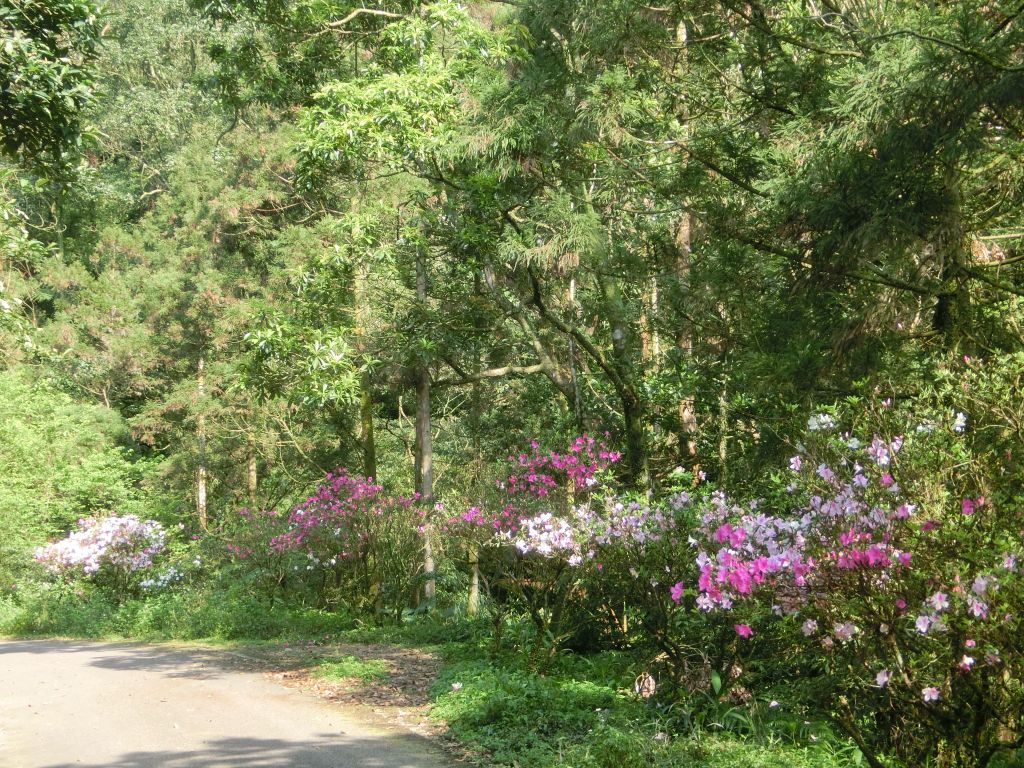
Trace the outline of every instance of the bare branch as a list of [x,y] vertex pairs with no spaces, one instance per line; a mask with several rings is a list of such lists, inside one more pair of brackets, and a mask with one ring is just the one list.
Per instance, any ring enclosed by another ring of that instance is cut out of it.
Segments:
[[333,29],[341,28],[358,16],[365,14],[394,19],[404,18],[404,14],[396,13],[377,9],[365,8],[357,8],[341,19],[330,23],[326,26]]

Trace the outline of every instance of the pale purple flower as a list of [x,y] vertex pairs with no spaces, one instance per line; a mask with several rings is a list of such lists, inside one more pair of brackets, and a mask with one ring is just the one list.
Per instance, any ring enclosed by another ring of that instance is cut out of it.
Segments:
[[808,619],[802,623],[801,631],[804,635],[809,637],[818,631],[818,624],[816,620],[812,619]]
[[974,579],[972,586],[972,591],[979,597],[984,597],[988,589],[990,579],[980,575]]
[[837,639],[844,642],[851,640],[856,630],[855,625],[849,622],[844,622],[834,624],[833,634]]
[[942,591],[938,591],[930,597],[928,601],[936,612],[948,609],[949,605],[948,595]]
[[983,601],[976,599],[971,595],[968,599],[968,610],[975,618],[982,619],[987,618],[989,605]]
[[918,631],[922,634],[927,634],[933,622],[933,617],[926,615],[919,615],[915,621],[915,625]]
[[875,679],[877,685],[881,688],[886,687],[888,683],[890,678],[890,674],[887,669],[883,669],[877,673]]
[[930,686],[922,689],[922,695],[923,701],[927,703],[937,701],[940,697],[940,692],[935,686]]

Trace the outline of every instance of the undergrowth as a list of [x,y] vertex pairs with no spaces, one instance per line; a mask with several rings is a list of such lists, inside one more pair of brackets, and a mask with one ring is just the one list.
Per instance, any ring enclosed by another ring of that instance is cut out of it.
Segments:
[[[642,700],[631,691],[636,668],[628,654],[560,655],[544,675],[528,670],[523,657],[513,650],[492,654],[485,622],[422,617],[401,625],[375,626],[340,614],[275,604],[238,592],[183,590],[116,602],[97,592],[53,585],[17,595],[0,596],[0,635],[150,640],[197,640],[243,644],[307,640],[319,643],[390,643],[434,651],[445,663],[431,689],[432,717],[447,724],[450,733],[480,765],[502,768],[837,768],[860,765],[860,753],[826,729],[806,723],[795,726],[782,707],[732,706],[703,694],[670,704]],[[324,679],[356,678],[369,685],[388,676],[385,662],[342,655],[320,659],[310,673]]]

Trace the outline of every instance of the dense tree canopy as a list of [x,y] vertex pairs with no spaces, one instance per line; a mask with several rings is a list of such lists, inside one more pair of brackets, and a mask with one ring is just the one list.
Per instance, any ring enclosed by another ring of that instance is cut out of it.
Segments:
[[[440,607],[492,611],[498,647],[511,615],[526,618],[531,668],[567,648],[623,650],[666,670],[666,695],[685,699],[687,686],[740,702],[783,685],[808,718],[829,720],[871,765],[988,765],[1020,746],[1019,638],[946,615],[950,594],[975,621],[999,610],[1019,623],[1013,589],[1019,543],[1024,260],[1024,7],[1014,2],[519,0],[512,2],[289,0],[113,0],[102,11],[80,0],[0,1],[0,137],[0,346],[10,442],[0,459],[20,470],[0,504],[16,537],[1,556],[25,561],[0,573],[25,573],[29,548],[68,528],[77,514],[141,512],[146,507],[211,559],[210,584],[241,583],[254,594],[390,620]],[[50,475],[33,461],[41,439],[62,419],[70,426]],[[844,531],[816,519],[831,503],[860,517]],[[998,660],[968,679],[983,644]],[[980,715],[959,733],[948,725],[969,709]],[[914,633],[911,599],[930,606]],[[908,552],[935,572],[908,574]],[[796,587],[764,595],[787,574]],[[778,541],[792,524],[801,542]]]

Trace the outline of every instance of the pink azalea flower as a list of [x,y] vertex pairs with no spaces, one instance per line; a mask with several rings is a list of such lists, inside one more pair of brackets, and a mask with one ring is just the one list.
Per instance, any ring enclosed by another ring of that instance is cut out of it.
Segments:
[[674,602],[679,603],[683,595],[684,589],[684,582],[680,581],[673,585],[670,591],[671,598]]
[[735,624],[734,627],[735,632],[742,638],[746,639],[751,637],[753,633],[752,629],[749,625],[745,624]]
[[927,703],[937,701],[940,697],[940,692],[935,686],[930,686],[922,689],[922,695],[923,701]]

